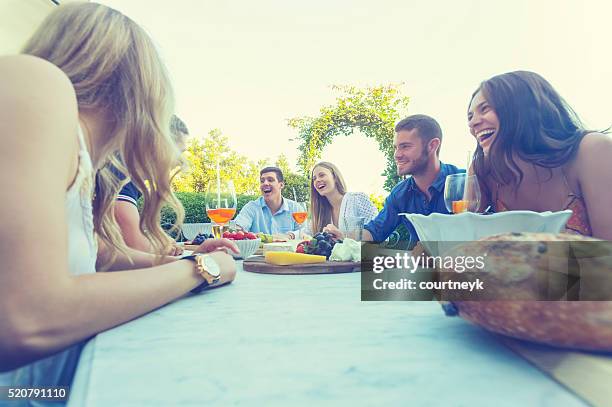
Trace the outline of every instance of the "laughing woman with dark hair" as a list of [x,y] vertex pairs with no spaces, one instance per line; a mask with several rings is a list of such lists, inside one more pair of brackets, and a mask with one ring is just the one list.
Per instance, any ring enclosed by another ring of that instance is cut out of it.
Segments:
[[606,134],[586,130],[571,108],[544,78],[534,72],[518,71],[496,76],[482,83],[472,96],[468,110],[468,125],[478,144],[471,170],[478,176],[490,205],[497,211],[515,210],[552,211],[571,209],[573,213],[567,224],[566,231],[608,240],[612,240],[612,158],[612,139]]

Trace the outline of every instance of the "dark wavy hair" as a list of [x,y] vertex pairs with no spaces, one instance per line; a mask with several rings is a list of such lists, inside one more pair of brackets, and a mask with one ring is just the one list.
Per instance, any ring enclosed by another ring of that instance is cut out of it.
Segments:
[[552,169],[559,167],[572,160],[576,156],[582,137],[591,131],[585,129],[577,115],[546,79],[536,73],[525,71],[516,71],[495,76],[483,82],[472,95],[470,104],[479,90],[495,112],[499,120],[499,127],[497,135],[491,145],[489,155],[485,157],[482,148],[478,146],[474,155],[474,171],[481,180],[489,176],[499,183],[513,186],[516,191],[523,180],[523,173],[516,163],[515,157],[541,167],[548,168],[552,177]]

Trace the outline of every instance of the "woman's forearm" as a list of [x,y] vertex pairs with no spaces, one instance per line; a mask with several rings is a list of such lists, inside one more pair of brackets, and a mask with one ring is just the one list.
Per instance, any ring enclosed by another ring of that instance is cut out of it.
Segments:
[[[125,254],[114,250],[115,256],[113,260],[112,257],[113,249],[108,248],[103,241],[98,240],[98,251],[97,268],[100,269],[104,266],[104,271],[130,270],[134,269],[151,267],[157,265],[170,263],[177,260],[179,258],[172,256],[160,256],[150,253],[144,252],[134,249],[128,247]],[[112,262],[108,263],[111,260],[112,258]]]
[[[178,298],[200,284],[204,280],[195,272],[194,261],[182,260],[147,269],[139,269],[109,273],[99,273],[66,277],[52,286],[31,287],[37,294],[36,301],[26,298],[16,296],[13,300],[14,306],[7,318],[11,319],[9,326],[15,327],[14,331],[7,333],[0,348],[1,370],[7,370],[46,356],[110,328],[131,320]],[[230,256],[224,253],[218,252],[210,254],[221,267],[222,283],[231,282],[235,273],[235,264]]]

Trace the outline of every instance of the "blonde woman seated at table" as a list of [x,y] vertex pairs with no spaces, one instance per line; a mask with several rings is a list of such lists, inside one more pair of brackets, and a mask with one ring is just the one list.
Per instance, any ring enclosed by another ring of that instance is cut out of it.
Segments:
[[341,238],[350,228],[350,218],[363,218],[365,224],[375,218],[378,212],[366,194],[361,192],[347,192],[346,184],[342,175],[336,166],[329,162],[319,162],[312,170],[310,189],[311,203],[310,201],[311,216],[303,231],[304,235],[312,235],[322,231],[328,231]]
[[[230,240],[212,239],[202,244],[197,251],[211,253],[187,259],[166,256],[172,242],[159,224],[161,207],[169,205],[176,211],[179,225],[185,213],[171,190],[171,176],[178,152],[170,135],[170,118],[174,110],[172,85],[153,42],[141,27],[119,12],[96,3],[73,3],[60,6],[50,13],[22,50],[25,55],[0,57],[0,143],[0,188],[11,191],[0,202],[0,327],[0,385],[13,387],[70,386],[83,342],[98,333],[132,320],[205,285],[216,286],[231,282],[235,275],[235,264],[231,256],[216,249],[239,250]],[[120,158],[135,185],[142,191],[144,203],[140,227],[147,230],[155,255],[128,249],[121,236],[111,209],[121,183],[106,166],[116,154]]]
[[526,71],[517,71],[496,76],[483,82],[472,96],[467,115],[470,132],[476,138],[477,146],[471,171],[477,175],[484,191],[484,207],[491,205],[497,212],[509,210],[554,211],[569,209],[573,212],[567,223],[566,232],[577,233],[606,240],[612,240],[612,160],[612,138],[608,135],[585,129],[572,109],[543,77],[535,73]]

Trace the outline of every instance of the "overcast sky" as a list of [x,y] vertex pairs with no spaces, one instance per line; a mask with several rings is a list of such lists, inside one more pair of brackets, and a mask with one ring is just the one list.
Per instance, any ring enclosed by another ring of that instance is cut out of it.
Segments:
[[[306,115],[316,115],[320,107],[335,100],[330,84],[371,85],[404,82],[404,93],[411,98],[409,113],[429,114],[439,120],[444,133],[441,160],[464,166],[467,151],[475,148],[466,125],[466,110],[470,95],[480,82],[496,74],[519,69],[536,71],[549,80],[574,108],[590,128],[604,128],[612,125],[612,70],[610,17],[612,8],[606,1],[528,0],[499,1],[467,0],[460,1],[360,0],[314,0],[303,2],[283,0],[235,1],[180,0],[161,2],[142,0],[105,0],[101,1],[120,10],[145,27],[159,46],[173,78],[177,96],[177,112],[186,122],[193,135],[203,135],[213,128],[220,128],[229,137],[232,149],[253,159],[269,158],[273,161],[282,152],[295,164],[298,143],[289,141],[297,133],[286,125],[287,118]],[[352,191],[382,192],[384,160],[375,142],[360,135],[337,139],[323,153],[323,158],[337,163]]]

